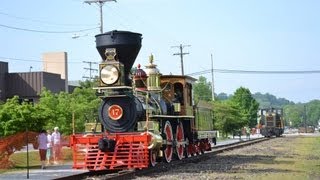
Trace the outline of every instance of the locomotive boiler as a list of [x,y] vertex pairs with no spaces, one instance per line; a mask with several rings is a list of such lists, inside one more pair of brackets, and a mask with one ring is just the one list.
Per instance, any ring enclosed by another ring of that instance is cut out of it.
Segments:
[[154,166],[160,161],[170,162],[174,159],[180,160],[189,156],[198,154],[211,150],[211,145],[216,143],[216,131],[214,131],[213,121],[212,106],[207,103],[201,102],[194,104],[192,93],[192,87],[196,79],[188,76],[176,75],[165,75],[161,74],[155,63],[152,54],[148,63],[143,70],[139,64],[137,68],[132,68],[141,47],[142,34],[126,31],[112,31],[96,35],[96,47],[103,61],[99,65],[99,86],[95,87],[97,94],[101,99],[101,105],[98,111],[100,121],[103,126],[104,132],[100,134],[74,135],[70,138],[74,157],[74,168],[86,168],[90,170],[113,169],[145,168],[150,166]]

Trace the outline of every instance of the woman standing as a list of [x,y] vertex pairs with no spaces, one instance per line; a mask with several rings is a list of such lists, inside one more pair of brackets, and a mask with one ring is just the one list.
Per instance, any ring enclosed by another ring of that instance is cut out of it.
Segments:
[[47,165],[51,164],[53,163],[53,159],[52,144],[52,139],[51,132],[52,134],[51,130],[47,130],[47,142],[48,140],[47,145],[47,154],[46,152]]
[[46,158],[47,144],[48,142],[46,132],[45,130],[41,130],[41,131],[38,137],[39,149],[40,158],[41,164],[41,168],[44,169],[45,169],[45,162]]
[[54,131],[51,136],[52,141],[53,151],[54,164],[59,164],[59,163],[61,156],[61,136],[59,130],[59,129],[60,128],[56,127],[55,126]]

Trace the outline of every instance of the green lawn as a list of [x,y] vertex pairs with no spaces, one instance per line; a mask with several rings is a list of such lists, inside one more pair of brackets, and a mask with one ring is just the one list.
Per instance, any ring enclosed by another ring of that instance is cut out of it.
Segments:
[[[10,160],[14,163],[14,167],[17,168],[26,168],[27,166],[27,153],[25,152],[21,152],[23,153],[13,153],[15,154],[11,155]],[[40,166],[40,162],[39,151],[30,151],[29,154],[29,166],[32,167],[36,167]],[[63,159],[65,161],[72,161],[72,152],[70,148],[64,148],[62,149]]]

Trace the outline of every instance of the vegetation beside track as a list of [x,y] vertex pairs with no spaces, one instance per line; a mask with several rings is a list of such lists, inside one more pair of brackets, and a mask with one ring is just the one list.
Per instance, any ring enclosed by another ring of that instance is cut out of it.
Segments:
[[274,152],[275,158],[273,159],[269,159],[256,163],[250,164],[255,170],[260,171],[265,171],[266,173],[257,175],[258,179],[320,179],[320,137],[304,137],[300,136],[300,137],[288,141],[291,143],[276,144],[270,149]]
[[[10,158],[14,165],[14,167],[10,169],[0,169],[0,173],[3,173],[9,171],[13,171],[25,169],[27,168],[27,152],[25,151],[23,152],[17,152],[11,155]],[[39,151],[37,150],[31,150],[33,151],[29,151],[29,168],[39,168],[40,166],[40,162]],[[72,152],[70,148],[63,148],[62,150],[63,158],[63,162],[67,162],[72,161]]]

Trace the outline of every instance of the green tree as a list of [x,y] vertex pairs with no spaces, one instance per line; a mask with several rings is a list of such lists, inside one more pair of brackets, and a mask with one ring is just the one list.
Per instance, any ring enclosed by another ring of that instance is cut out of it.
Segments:
[[84,88],[76,88],[71,95],[65,92],[61,92],[58,94],[54,94],[49,91],[45,89],[42,91],[40,99],[36,107],[39,111],[39,113],[44,115],[46,119],[46,129],[53,129],[53,127],[58,126],[63,134],[71,134],[73,129],[73,115],[74,113],[75,127],[75,132],[83,132],[85,122],[89,120],[93,120],[97,119],[98,108],[100,102],[99,98],[96,97],[95,92],[92,88]]
[[297,127],[301,126],[301,125],[303,121],[304,111],[304,104],[299,103],[299,104],[292,105],[288,105],[284,106],[284,112],[285,120],[286,120],[285,124],[293,127]]
[[216,98],[218,100],[225,100],[229,99],[229,98],[228,94],[221,92],[223,93],[219,93]]
[[234,94],[231,98],[230,100],[234,105],[238,107],[242,116],[242,118],[245,122],[244,124],[249,126],[251,128],[255,127],[257,123],[257,113],[259,106],[258,102],[254,99],[249,89],[242,87],[241,87],[237,89]]
[[57,120],[57,118],[59,114],[59,112],[57,112],[56,107],[57,107],[59,103],[56,95],[54,94],[50,91],[44,88],[41,93],[40,96],[39,102],[35,104],[38,114],[45,118],[46,125],[46,129],[50,129],[56,125],[58,125]]
[[82,81],[79,82],[81,88],[91,88],[97,86],[98,86],[98,81],[94,79],[95,80],[91,80],[91,81],[87,79],[88,80]]
[[84,126],[85,122],[91,122],[98,121],[98,111],[101,100],[95,95],[95,91],[91,88],[76,88],[72,94],[71,97],[71,109],[75,116],[75,121],[76,131],[81,132],[83,132],[85,127]]
[[214,117],[218,130],[222,131],[223,132],[222,134],[226,136],[227,136],[228,133],[232,133],[238,130],[244,126],[245,122],[242,118],[241,112],[239,109],[239,107],[234,104],[229,100],[225,101],[215,101],[214,104]]
[[313,100],[309,102],[306,105],[306,116],[308,125],[317,126],[320,119],[320,100]]
[[210,101],[212,100],[212,92],[211,83],[206,81],[208,80],[205,77],[201,76],[200,76],[198,81],[199,82],[195,83],[193,90],[194,90],[194,98],[196,102],[199,102],[199,100]]
[[39,115],[37,115],[37,109],[32,103],[24,102],[20,103],[19,101],[19,97],[17,96],[12,97],[14,98],[8,99],[2,106],[1,104],[0,113],[0,136],[7,136],[20,132],[26,131],[26,126],[31,131],[40,131],[43,126],[45,125],[45,121],[43,120],[43,116]]
[[268,93],[264,94],[258,92],[254,94],[253,95],[253,96],[260,105],[260,108],[271,108],[269,107],[277,108],[281,108],[285,105],[291,104],[295,104],[293,102],[288,100],[284,98],[277,98],[277,97],[273,95]]

